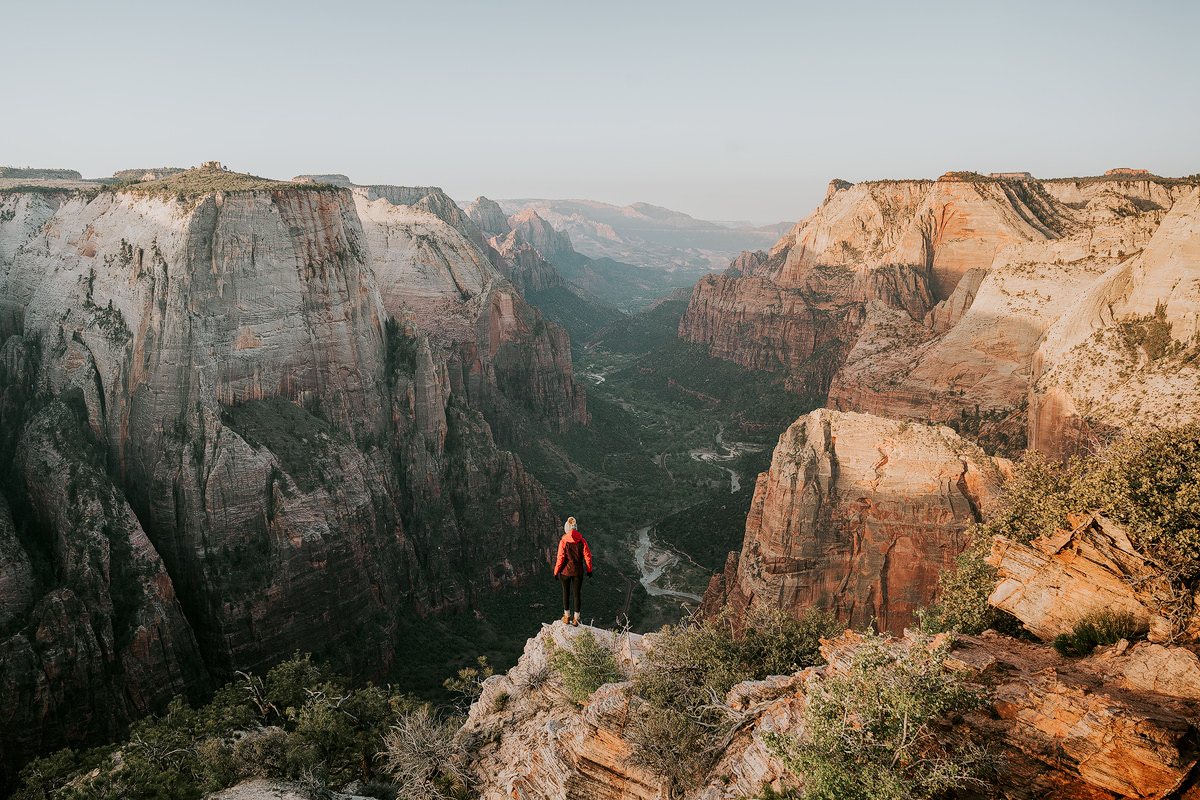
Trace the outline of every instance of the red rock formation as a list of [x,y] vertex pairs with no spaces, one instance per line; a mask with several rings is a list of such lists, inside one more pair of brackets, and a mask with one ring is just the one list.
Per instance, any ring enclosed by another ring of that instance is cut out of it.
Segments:
[[1082,516],[1074,528],[1051,537],[1040,537],[1027,545],[996,536],[987,562],[996,568],[999,580],[989,599],[989,603],[1018,617],[1026,628],[1045,641],[1052,641],[1058,634],[1069,633],[1080,619],[1104,611],[1127,614],[1152,641],[1172,641],[1182,634],[1195,635],[1200,629],[1200,619],[1176,616],[1180,606],[1175,590],[1159,568],[1135,549],[1123,529],[1101,516]]
[[705,609],[713,610],[728,602],[737,617],[749,606],[769,606],[797,613],[811,607],[832,611],[849,626],[860,627],[876,622],[880,629],[898,632],[912,624],[914,610],[933,604],[939,571],[949,566],[966,545],[965,528],[979,519],[980,509],[996,494],[1001,479],[992,461],[977,448],[950,431],[855,414],[818,410],[799,420],[781,437],[768,472],[759,475],[740,556],[727,564],[725,576],[714,578],[705,597]]
[[1161,311],[1162,322],[1169,326],[1169,341],[1180,346],[1200,342],[1200,189],[1193,189],[1173,203],[1141,252],[1123,258],[1084,290],[1046,332],[1032,358],[1028,421],[1030,446],[1064,459],[1086,450],[1105,434],[1133,423],[1167,426],[1183,424],[1200,417],[1200,396],[1193,390],[1200,380],[1200,370],[1164,352],[1149,353],[1144,346],[1130,347],[1121,331],[1122,325],[1140,325]]

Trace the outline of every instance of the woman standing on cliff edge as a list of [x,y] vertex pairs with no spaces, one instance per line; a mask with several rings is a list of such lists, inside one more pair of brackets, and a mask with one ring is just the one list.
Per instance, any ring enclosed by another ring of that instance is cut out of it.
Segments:
[[[565,532],[559,543],[554,571],[554,575],[562,584],[564,612],[562,618],[563,622],[578,626],[580,621],[581,594],[583,575],[592,576],[592,558],[589,546],[577,529],[575,517],[569,517],[564,526]],[[570,612],[570,591],[573,586],[575,612],[572,620]]]

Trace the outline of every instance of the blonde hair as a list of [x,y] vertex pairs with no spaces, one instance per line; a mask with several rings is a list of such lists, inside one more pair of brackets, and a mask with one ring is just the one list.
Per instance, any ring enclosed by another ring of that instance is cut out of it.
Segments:
[[564,525],[564,532],[568,533],[576,529],[576,519],[573,517],[569,517]]

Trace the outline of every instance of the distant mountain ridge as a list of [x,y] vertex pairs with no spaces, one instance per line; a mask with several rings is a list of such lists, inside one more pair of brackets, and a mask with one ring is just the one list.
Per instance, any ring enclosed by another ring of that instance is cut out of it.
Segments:
[[740,251],[771,247],[780,235],[779,225],[756,228],[735,228],[696,218],[684,213],[643,202],[620,206],[590,200],[518,198],[497,201],[505,213],[511,215],[530,208],[556,229],[567,233],[579,252],[592,258],[609,258],[638,266],[682,273],[698,277],[709,272],[722,270]]

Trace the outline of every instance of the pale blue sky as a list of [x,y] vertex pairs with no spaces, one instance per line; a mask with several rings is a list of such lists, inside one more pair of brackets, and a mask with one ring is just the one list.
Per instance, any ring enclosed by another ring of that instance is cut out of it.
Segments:
[[1194,2],[662,2],[255,2],[73,2],[0,0],[5,80],[0,89],[0,164],[71,167],[95,178],[122,168],[193,164],[218,158],[234,169],[282,179],[303,172],[344,172],[356,181],[440,185],[455,197],[575,197],[623,204],[643,200],[702,217],[766,222],[798,219],[819,203],[830,178],[935,177],[946,170],[1030,171],[1039,176],[1093,174],[1121,165],[1172,175],[1200,172],[1200,3]]

